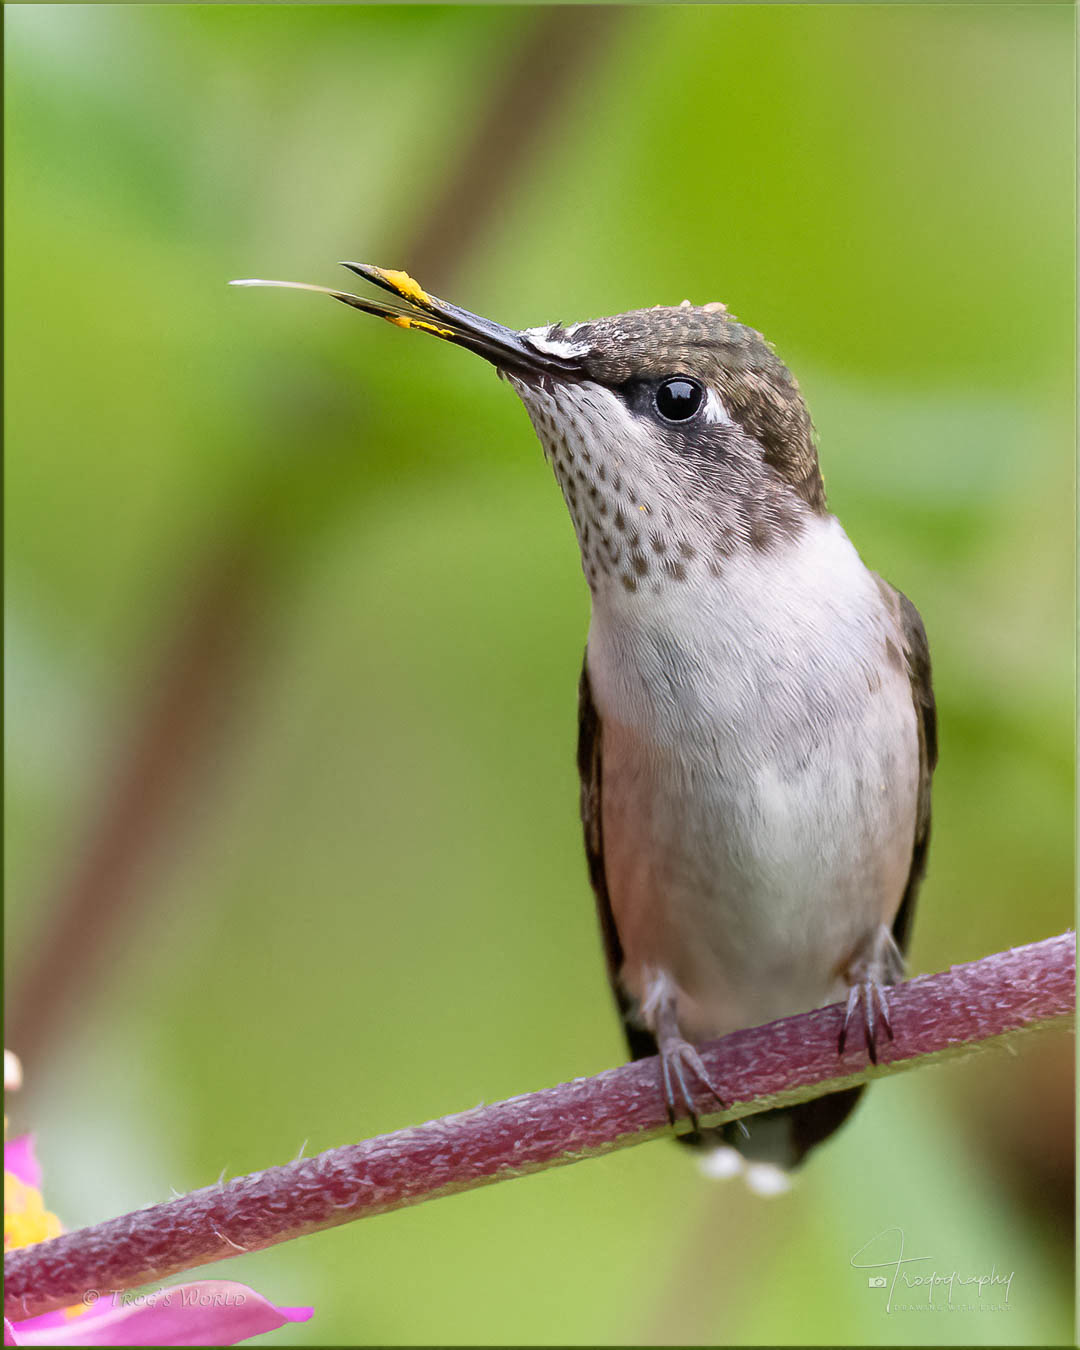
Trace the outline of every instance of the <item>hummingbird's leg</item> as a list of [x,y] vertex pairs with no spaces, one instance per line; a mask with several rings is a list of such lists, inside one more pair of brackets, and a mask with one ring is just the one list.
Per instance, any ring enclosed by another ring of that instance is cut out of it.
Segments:
[[[642,1014],[656,1038],[659,1054],[662,1085],[668,1121],[674,1130],[680,1117],[688,1118],[693,1134],[699,1131],[699,1121],[694,1098],[687,1080],[687,1070],[704,1086],[720,1108],[726,1110],[730,1104],[711,1080],[698,1052],[679,1030],[676,1012],[675,988],[669,978],[661,974],[655,978],[642,1007]],[[745,1126],[740,1120],[738,1124],[742,1134],[749,1136]]]
[[860,948],[842,973],[851,987],[838,1040],[838,1053],[843,1054],[847,1041],[849,1026],[860,1010],[868,1054],[872,1063],[877,1063],[877,1022],[881,1025],[891,1041],[894,1037],[888,1011],[887,987],[895,983],[903,974],[903,958],[888,927],[880,925]]

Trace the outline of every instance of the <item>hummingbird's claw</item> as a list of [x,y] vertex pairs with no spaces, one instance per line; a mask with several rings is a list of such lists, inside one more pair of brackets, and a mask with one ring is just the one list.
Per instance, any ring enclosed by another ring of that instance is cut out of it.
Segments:
[[[698,1052],[690,1043],[680,1036],[670,1036],[661,1042],[659,1047],[661,1073],[665,1104],[669,1124],[677,1131],[677,1121],[682,1116],[689,1120],[692,1133],[699,1133],[699,1120],[694,1097],[687,1083],[686,1070],[690,1071],[706,1089],[722,1110],[727,1110],[730,1104],[711,1080]],[[744,1137],[750,1137],[746,1127],[740,1119],[737,1124]]]

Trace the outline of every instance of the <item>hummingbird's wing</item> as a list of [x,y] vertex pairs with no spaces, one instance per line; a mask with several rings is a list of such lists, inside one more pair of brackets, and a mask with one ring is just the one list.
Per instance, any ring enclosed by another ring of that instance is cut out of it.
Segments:
[[882,594],[899,625],[904,639],[903,655],[909,672],[919,739],[919,778],[913,855],[906,888],[893,925],[893,935],[901,951],[906,952],[918,889],[925,872],[931,820],[931,781],[938,754],[936,708],[931,679],[931,667],[928,643],[924,627],[917,609],[904,594],[878,576],[877,581]]
[[579,685],[579,715],[578,764],[581,786],[580,805],[585,847],[605,951],[609,978],[632,1058],[638,1059],[658,1054],[658,1046],[649,1031],[632,1024],[630,1004],[619,980],[623,954],[612,911],[607,887],[603,846],[601,802],[602,774],[602,723],[593,701],[586,654]]

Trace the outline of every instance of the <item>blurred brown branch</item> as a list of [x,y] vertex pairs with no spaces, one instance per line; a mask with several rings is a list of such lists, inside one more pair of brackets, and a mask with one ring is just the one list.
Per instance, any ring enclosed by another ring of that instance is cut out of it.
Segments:
[[[272,559],[247,502],[193,570],[193,577],[141,698],[137,697],[117,760],[92,801],[93,814],[74,856],[37,907],[42,919],[9,984],[6,1041],[28,1065],[46,1060],[51,1042],[100,982],[122,933],[125,950],[139,941],[132,925],[149,892],[148,869],[175,837],[185,805],[212,788],[224,756],[217,756],[235,706],[239,677],[255,656],[274,589]],[[622,8],[582,6],[522,11],[521,41],[492,85],[487,104],[434,204],[423,212],[399,253],[407,266],[445,285],[479,242],[492,213],[506,199],[544,135],[558,119],[569,90],[599,56],[627,13]]]
[[624,8],[600,5],[554,6],[539,7],[526,40],[511,54],[484,115],[453,174],[448,177],[440,195],[418,224],[417,234],[403,256],[416,274],[430,278],[433,288],[443,284],[473,247],[492,213],[505,201],[512,186],[570,102],[575,84],[600,57],[618,29],[633,12]]
[[[609,1152],[664,1135],[668,1130],[655,1060],[646,1060],[270,1169],[17,1251],[5,1257],[5,1315],[16,1320],[78,1303],[89,1288],[101,1293],[130,1289],[214,1261],[393,1209]],[[734,1104],[725,1114],[711,1114],[702,1103],[702,1120],[712,1125],[953,1056],[969,1054],[1035,1029],[1068,1024],[1075,1011],[1075,934],[1068,933],[905,983],[891,992],[890,1007],[895,1039],[881,1048],[879,1065],[871,1066],[857,1044],[838,1057],[839,1005],[733,1034],[702,1049],[705,1066]]]

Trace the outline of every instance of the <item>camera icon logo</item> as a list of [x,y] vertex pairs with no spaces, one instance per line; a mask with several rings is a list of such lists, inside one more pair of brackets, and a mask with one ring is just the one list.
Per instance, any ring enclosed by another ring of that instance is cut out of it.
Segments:
[[887,1287],[887,1281],[886,1277],[868,1277],[868,1288],[883,1288]]

